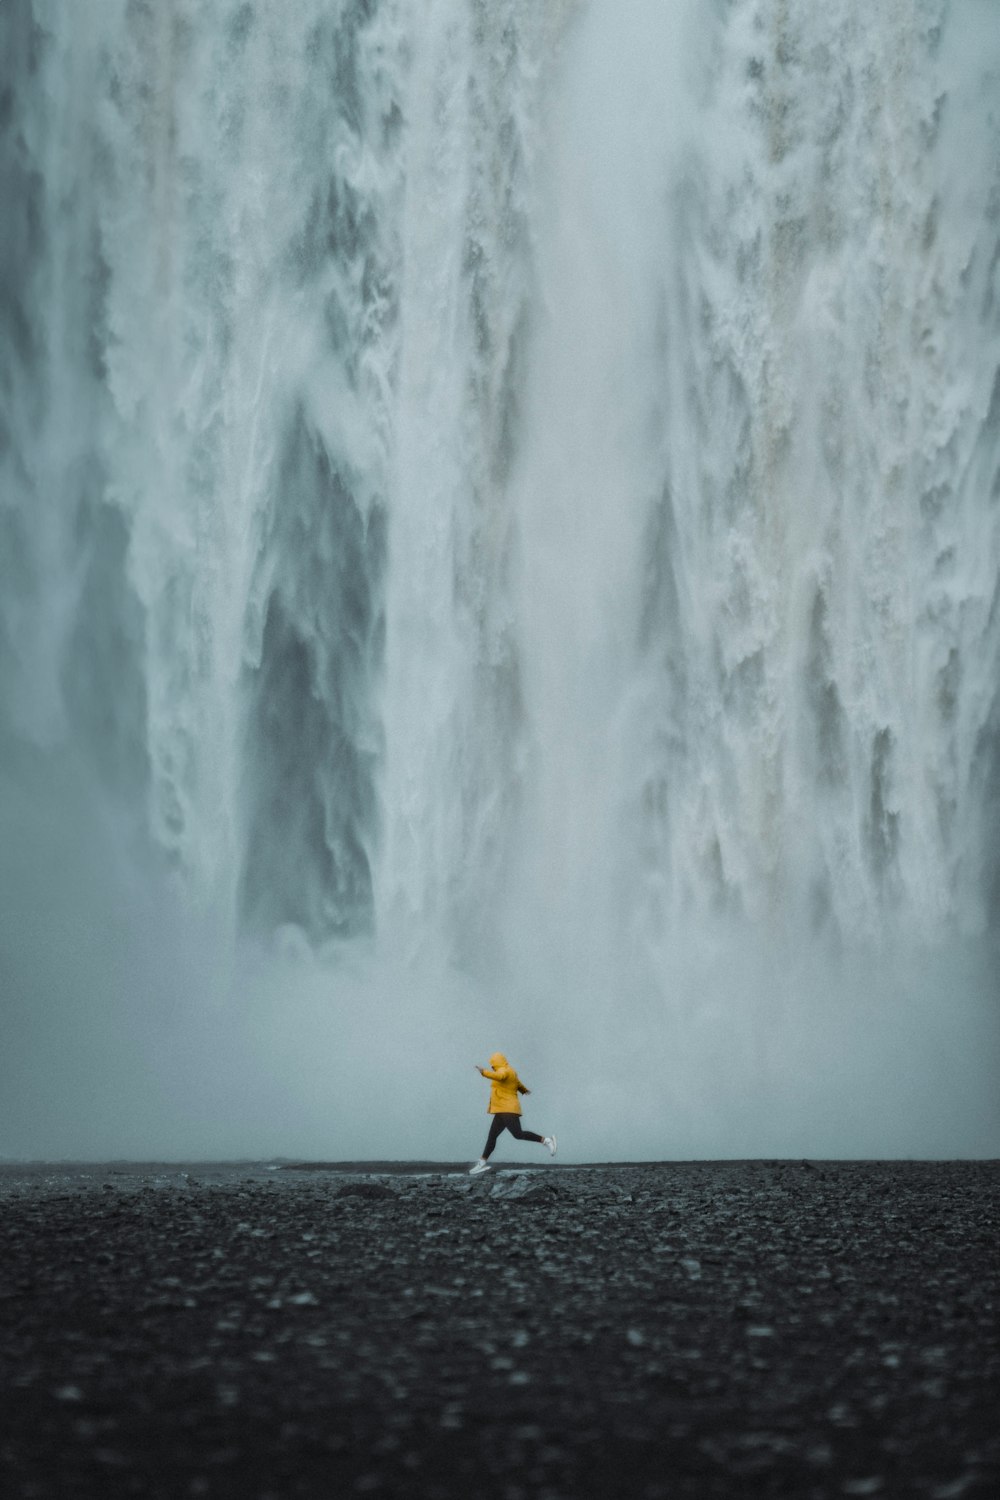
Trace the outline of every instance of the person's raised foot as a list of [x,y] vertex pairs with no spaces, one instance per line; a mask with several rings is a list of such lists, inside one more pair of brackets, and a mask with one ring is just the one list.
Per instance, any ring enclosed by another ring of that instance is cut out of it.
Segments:
[[543,1143],[548,1149],[551,1156],[556,1155],[557,1143],[555,1135],[554,1135],[544,1137]]
[[471,1167],[469,1175],[476,1175],[488,1171],[490,1167],[487,1161],[480,1159]]

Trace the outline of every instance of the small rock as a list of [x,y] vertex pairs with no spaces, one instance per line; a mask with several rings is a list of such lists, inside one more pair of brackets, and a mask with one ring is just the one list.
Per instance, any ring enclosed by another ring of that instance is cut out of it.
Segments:
[[930,1500],[961,1500],[966,1493],[976,1485],[977,1475],[973,1473],[967,1473],[952,1480],[936,1485],[929,1491]]
[[344,1185],[333,1195],[337,1198],[353,1197],[372,1200],[377,1199],[394,1199],[398,1196],[395,1190],[383,1183],[361,1181]]

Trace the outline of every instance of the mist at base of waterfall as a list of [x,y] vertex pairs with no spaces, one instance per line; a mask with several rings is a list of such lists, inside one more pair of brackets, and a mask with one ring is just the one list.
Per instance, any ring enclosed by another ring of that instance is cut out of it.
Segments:
[[[559,1135],[561,1161],[780,1157],[843,1158],[992,1156],[1000,1154],[1000,1116],[996,1087],[1000,1042],[995,1002],[996,955],[985,940],[879,953],[765,939],[731,922],[677,952],[663,993],[640,992],[626,973],[597,972],[587,960],[574,972],[565,952],[545,954],[544,932],[523,934],[533,960],[486,979],[428,960],[418,965],[360,942],[317,955],[298,931],[284,928],[267,944],[232,939],[210,914],[196,916],[176,883],[123,851],[123,835],[68,770],[45,781],[63,789],[43,810],[8,779],[0,788],[0,828],[9,857],[0,864],[0,953],[7,1010],[0,1076],[0,1159],[475,1158],[485,1140],[487,1087],[472,1069],[498,1048],[510,1056],[533,1092],[524,1102],[526,1125]],[[504,1153],[530,1165],[541,1148],[509,1143]]]

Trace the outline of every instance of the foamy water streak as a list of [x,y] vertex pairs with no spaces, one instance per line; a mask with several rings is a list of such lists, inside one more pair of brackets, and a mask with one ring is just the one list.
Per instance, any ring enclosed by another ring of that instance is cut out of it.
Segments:
[[[0,385],[0,701],[8,974],[25,1083],[0,1149],[58,1149],[72,1136],[113,1151],[115,1127],[69,1088],[41,1136],[31,1114],[70,1008],[74,1037],[132,1037],[128,1061],[92,1042],[114,1080],[158,1077],[158,1104],[133,1083],[142,1149],[200,1148],[177,1120],[211,1066],[224,1073],[227,1122],[201,1117],[226,1150],[256,1128],[240,1100],[267,1086],[274,1149],[305,1149],[331,1132],[365,1155],[396,1151],[406,1111],[372,1095],[402,1039],[441,1058],[444,1117],[466,1107],[458,1073],[485,1048],[533,1054],[553,1108],[599,1153],[997,1150],[995,956],[1000,865],[1000,42],[987,0],[928,0],[908,6],[742,4],[303,0],[299,5],[20,1],[0,11],[7,102],[0,151],[3,370]],[[617,1126],[590,1124],[560,1057],[565,1040],[624,1115]],[[323,1058],[350,1067],[340,1104],[324,1103]],[[458,1149],[452,1124],[427,1122],[419,1151]]]
[[[596,6],[578,35],[557,130],[547,269],[549,288],[521,476],[526,592],[541,762],[552,769],[540,803],[572,848],[588,821],[611,816],[603,858],[576,861],[584,881],[625,855],[629,912],[654,931],[734,907],[757,919],[868,934],[897,921],[920,932],[982,927],[995,894],[995,802],[998,532],[995,130],[976,121],[997,75],[975,63],[976,35],[934,25],[930,13],[908,28],[853,6],[830,7],[821,17],[747,5],[713,33],[701,9],[637,7],[627,20]],[[614,116],[618,90],[640,102]]]

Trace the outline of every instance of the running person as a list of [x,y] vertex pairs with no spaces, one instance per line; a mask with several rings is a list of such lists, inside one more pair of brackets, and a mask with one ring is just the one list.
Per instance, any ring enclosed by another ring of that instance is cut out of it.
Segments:
[[527,1095],[530,1091],[522,1082],[503,1054],[496,1053],[491,1056],[489,1070],[476,1065],[477,1072],[492,1082],[487,1112],[493,1117],[483,1154],[469,1171],[473,1175],[489,1170],[489,1161],[501,1133],[508,1129],[516,1139],[526,1140],[546,1145],[553,1157],[556,1151],[556,1139],[554,1135],[546,1137],[521,1129],[519,1094]]

